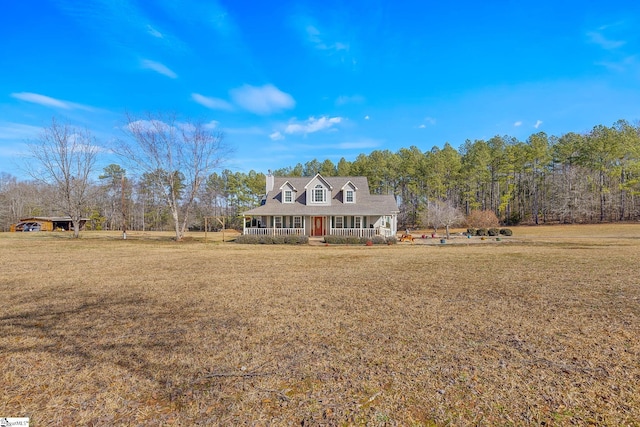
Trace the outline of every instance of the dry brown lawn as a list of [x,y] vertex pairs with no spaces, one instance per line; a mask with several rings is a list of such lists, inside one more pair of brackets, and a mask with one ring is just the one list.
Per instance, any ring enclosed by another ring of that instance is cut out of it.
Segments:
[[57,425],[91,426],[222,425],[640,425],[640,225],[514,228],[514,238],[489,244],[361,246],[257,246],[222,243],[218,234],[205,244],[200,234],[180,244],[163,235],[130,233],[127,242],[110,233],[84,233],[79,241],[57,233],[0,233],[0,289],[2,297],[0,316],[0,416],[30,417],[32,426]]

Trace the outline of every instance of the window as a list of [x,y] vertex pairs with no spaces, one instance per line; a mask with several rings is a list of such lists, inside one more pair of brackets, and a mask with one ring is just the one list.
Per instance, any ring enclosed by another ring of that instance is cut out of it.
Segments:
[[354,203],[355,199],[354,191],[352,190],[346,190],[345,198],[345,202],[348,203]]
[[283,228],[283,220],[282,216],[275,216],[274,219],[274,227],[277,228]]
[[356,229],[362,228],[362,217],[358,216],[354,217],[354,228],[358,228]]
[[292,190],[284,190],[283,198],[283,202],[286,203],[292,203],[293,201],[293,194]]
[[293,227],[296,228],[302,228],[302,217],[300,216],[294,216],[293,219]]
[[337,228],[344,228],[344,218],[341,216],[336,216],[335,218],[335,222],[334,227]]
[[315,203],[322,203],[326,202],[326,190],[321,184],[317,184],[314,188],[312,194],[312,202]]

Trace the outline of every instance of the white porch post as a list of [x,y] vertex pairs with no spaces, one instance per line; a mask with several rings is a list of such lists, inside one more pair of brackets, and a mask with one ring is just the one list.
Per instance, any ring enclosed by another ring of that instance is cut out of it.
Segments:
[[245,235],[246,233],[246,219],[244,214],[242,215],[243,227],[243,233],[241,234]]

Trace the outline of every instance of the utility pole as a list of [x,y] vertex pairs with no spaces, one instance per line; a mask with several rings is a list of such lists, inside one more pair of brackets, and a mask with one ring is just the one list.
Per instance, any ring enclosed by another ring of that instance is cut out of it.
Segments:
[[123,219],[122,217],[123,224],[122,222],[123,234],[123,240],[127,240],[126,231],[126,220],[125,199],[125,178],[124,173],[121,178],[121,207]]

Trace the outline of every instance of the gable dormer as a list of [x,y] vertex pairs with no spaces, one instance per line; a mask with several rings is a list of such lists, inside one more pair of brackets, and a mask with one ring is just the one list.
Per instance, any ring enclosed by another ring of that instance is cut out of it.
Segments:
[[341,188],[342,194],[342,199],[343,203],[349,203],[347,204],[356,203],[356,193],[358,189],[351,181],[349,181]]
[[326,179],[323,178],[320,174],[316,174],[307,184],[305,187],[306,193],[306,201],[307,205],[325,205],[327,206],[331,204],[331,198],[333,189]]
[[281,202],[284,203],[293,203],[296,199],[296,195],[297,191],[295,187],[288,181],[287,181],[279,188],[281,191]]

